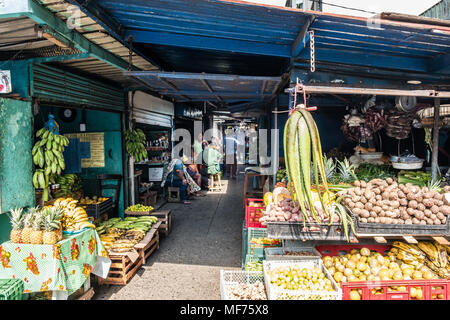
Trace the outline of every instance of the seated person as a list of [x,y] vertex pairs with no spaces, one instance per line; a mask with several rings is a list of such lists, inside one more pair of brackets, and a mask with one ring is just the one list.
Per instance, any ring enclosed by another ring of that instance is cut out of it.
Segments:
[[163,188],[167,183],[167,186],[178,187],[180,191],[180,200],[185,204],[191,204],[187,199],[187,194],[188,182],[185,174],[183,162],[179,159],[173,159],[168,167],[167,176],[163,180],[162,184]]

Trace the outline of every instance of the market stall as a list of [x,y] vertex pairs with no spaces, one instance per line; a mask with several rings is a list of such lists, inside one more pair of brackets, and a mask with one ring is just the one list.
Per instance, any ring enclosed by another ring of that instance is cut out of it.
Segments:
[[[387,108],[370,109],[370,106],[360,114],[350,114],[344,118],[343,134],[348,139],[353,137],[357,143],[355,154],[323,156],[319,131],[311,114],[315,109],[306,107],[307,98],[301,96],[289,111],[290,116],[284,128],[284,167],[279,170],[275,187],[260,199],[245,199],[245,219],[243,227],[242,274],[235,276],[222,271],[221,290],[223,299],[261,299],[258,290],[263,282],[267,299],[408,300],[447,300],[450,286],[449,239],[450,187],[440,171],[437,157],[438,133],[448,115],[446,109],[440,110],[440,98],[449,98],[449,93],[431,90],[415,91],[400,90],[297,85],[294,93],[328,93],[409,96],[434,97],[434,105],[426,104],[421,108],[400,111]],[[431,173],[422,171],[424,160],[410,155],[394,154],[387,158],[379,144],[363,146],[361,140],[382,129],[393,138],[400,141],[408,137],[413,120],[417,118],[431,127],[424,114],[433,116],[430,148],[431,154]],[[409,102],[397,100],[393,108],[407,108]]]

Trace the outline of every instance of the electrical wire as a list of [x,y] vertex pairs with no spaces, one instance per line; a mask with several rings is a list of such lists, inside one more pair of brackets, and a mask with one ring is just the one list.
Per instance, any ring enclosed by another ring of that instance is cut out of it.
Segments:
[[331,6],[336,7],[337,7],[350,10],[358,11],[366,13],[375,14],[379,14],[376,12],[369,11],[361,9],[360,9],[349,7],[333,4],[325,2],[323,2],[320,0],[310,0],[313,2],[320,3]]

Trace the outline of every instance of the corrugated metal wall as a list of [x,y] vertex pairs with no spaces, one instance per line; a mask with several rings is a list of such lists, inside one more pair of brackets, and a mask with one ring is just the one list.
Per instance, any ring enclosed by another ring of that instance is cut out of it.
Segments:
[[449,20],[450,20],[450,0],[443,0],[438,3],[432,7],[421,14],[421,16],[440,19]]
[[119,87],[115,87],[52,67],[40,64],[35,64],[32,68],[32,96],[38,98],[42,101],[61,103],[67,103],[99,109],[107,111],[125,111],[125,93],[123,89]]

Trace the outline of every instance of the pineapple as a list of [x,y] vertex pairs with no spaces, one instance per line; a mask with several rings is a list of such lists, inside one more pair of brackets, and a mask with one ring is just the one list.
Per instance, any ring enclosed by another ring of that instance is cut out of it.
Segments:
[[46,210],[45,217],[43,223],[44,228],[43,237],[43,244],[47,244],[52,245],[59,241],[58,233],[59,233],[61,223],[60,220],[62,216],[62,211],[57,208],[51,208]]
[[331,181],[335,174],[336,166],[336,165],[332,158],[327,158],[327,157],[324,153],[323,159],[325,175],[327,181]]
[[35,214],[35,218],[33,224],[33,229],[30,235],[30,243],[33,244],[42,244],[43,238],[43,223],[44,217],[45,217],[43,212],[38,212]]
[[344,182],[350,182],[354,181],[358,179],[354,171],[355,168],[354,165],[349,162],[347,158],[346,158],[342,161],[337,160],[338,164],[339,175],[343,183]]
[[21,243],[22,241],[22,234],[24,217],[23,212],[23,208],[18,208],[20,209],[12,209],[8,215],[9,216],[12,227],[12,229],[10,235],[10,240],[14,243]]
[[32,226],[34,219],[35,211],[33,210],[36,208],[32,208],[34,209],[30,209],[25,215],[24,218],[24,227],[22,231],[22,243],[30,243],[31,241],[30,237],[33,229],[32,230]]

